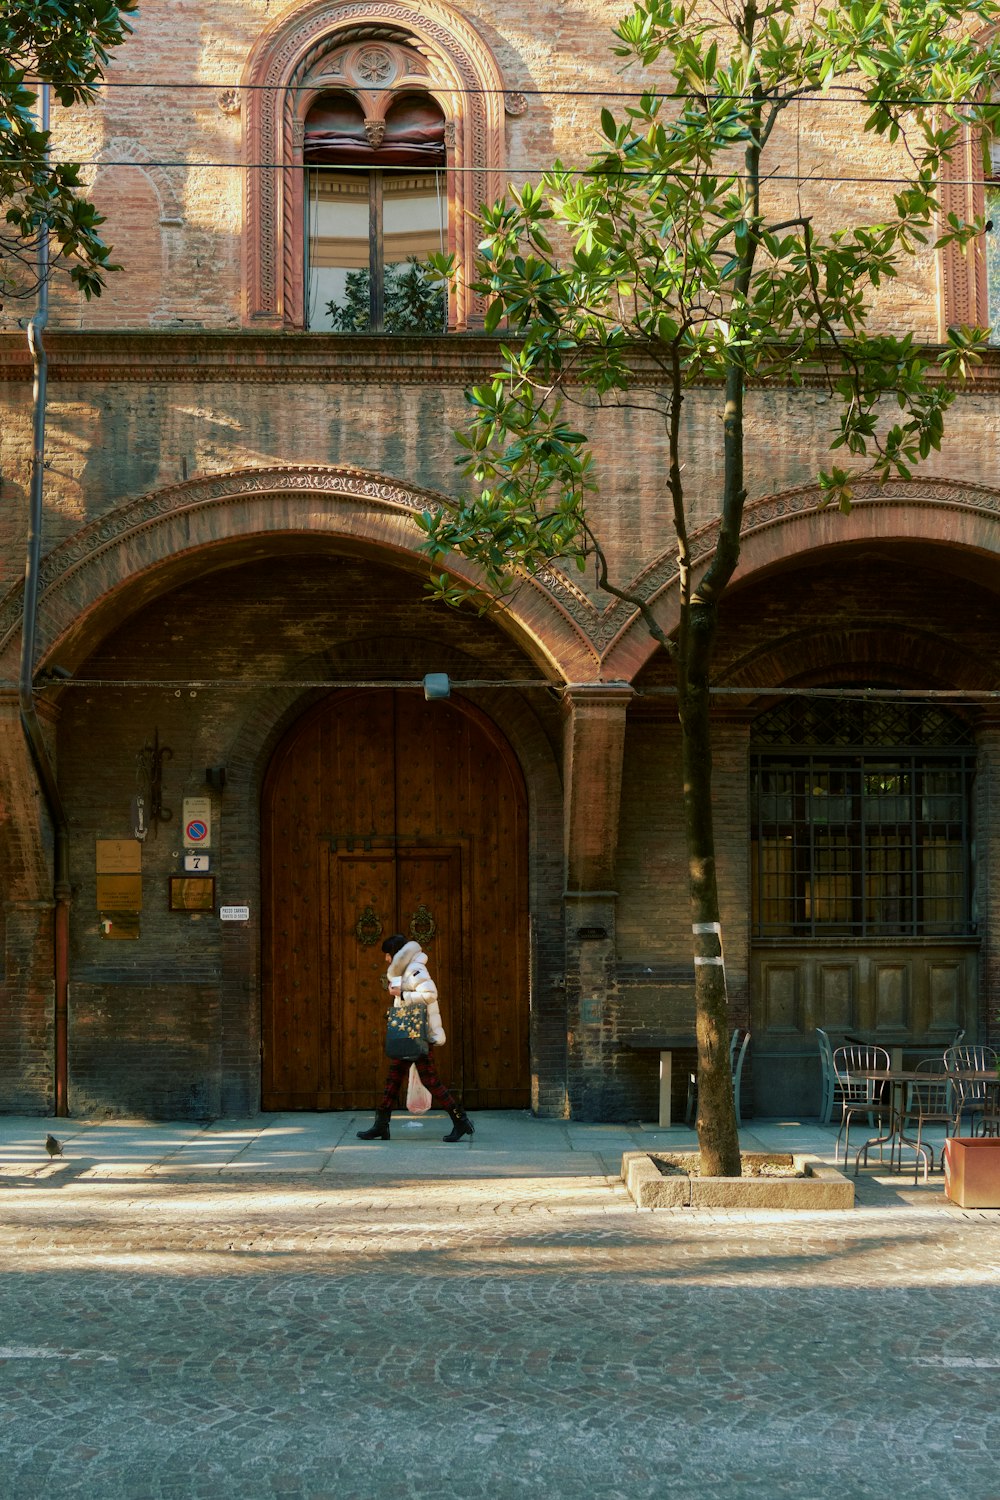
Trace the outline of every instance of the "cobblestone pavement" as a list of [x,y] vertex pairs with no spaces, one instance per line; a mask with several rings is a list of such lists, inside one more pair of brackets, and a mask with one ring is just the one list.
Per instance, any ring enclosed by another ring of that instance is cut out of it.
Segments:
[[[637,1211],[616,1176],[620,1151],[662,1134],[480,1115],[472,1144],[440,1147],[440,1117],[417,1142],[395,1127],[392,1143],[354,1143],[355,1119],[326,1116],[293,1127],[286,1152],[279,1122],[216,1122],[211,1128],[0,1121],[0,1495],[6,1500],[56,1496],[98,1500],[393,1500],[397,1497],[694,1500],[841,1499],[1000,1500],[1000,1213],[962,1211],[944,1201],[940,1183],[863,1173],[853,1213]],[[40,1145],[49,1125],[65,1140],[66,1156],[48,1164]],[[754,1143],[790,1142],[789,1128],[754,1126]],[[829,1155],[833,1135],[804,1127],[804,1136]],[[312,1170],[286,1168],[301,1147],[317,1158]]]

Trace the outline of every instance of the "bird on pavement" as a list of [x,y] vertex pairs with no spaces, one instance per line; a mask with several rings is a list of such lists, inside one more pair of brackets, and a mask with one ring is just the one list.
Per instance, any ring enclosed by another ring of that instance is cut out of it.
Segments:
[[49,1155],[50,1159],[58,1155],[63,1155],[63,1148],[61,1142],[50,1133],[45,1137],[45,1147]]

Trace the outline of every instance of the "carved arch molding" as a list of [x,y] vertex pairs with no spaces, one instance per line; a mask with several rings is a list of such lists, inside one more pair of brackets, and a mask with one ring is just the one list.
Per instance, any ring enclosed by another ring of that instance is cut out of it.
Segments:
[[[304,120],[318,94],[365,84],[370,92],[396,85],[413,88],[414,67],[395,73],[400,57],[418,58],[426,93],[437,101],[444,113],[450,182],[449,247],[461,267],[472,265],[478,237],[472,213],[502,193],[502,143],[504,88],[501,72],[487,45],[464,17],[440,0],[423,0],[419,7],[399,0],[373,0],[369,3],[315,0],[277,21],[261,38],[244,71],[245,291],[247,320],[262,326],[293,329],[304,325],[303,235],[304,231]],[[460,279],[453,298],[452,325],[461,329],[481,320],[484,309]]]
[[[47,554],[40,571],[39,662],[58,649],[69,665],[86,655],[101,632],[99,617],[119,591],[134,587],[162,569],[249,537],[286,534],[345,539],[403,559],[420,560],[413,514],[448,503],[444,496],[351,467],[299,467],[239,471],[191,481],[133,499],[86,527]],[[591,680],[597,655],[572,612],[577,597],[568,586],[559,593],[538,580],[526,579],[495,618],[552,680]],[[0,603],[0,676],[16,677],[23,589],[18,585]],[[455,575],[473,581],[473,572],[456,560]]]
[[[987,271],[983,239],[976,236],[964,249],[951,244],[940,251],[941,288],[939,336],[943,342],[950,327],[965,325],[984,327],[989,323]],[[964,223],[983,216],[985,208],[984,143],[980,130],[966,126],[955,149],[944,161],[938,186],[940,209],[938,227],[942,233],[946,227],[948,214],[954,212]],[[1000,26],[990,25],[977,34],[976,41],[981,45],[995,43],[1000,33]]]

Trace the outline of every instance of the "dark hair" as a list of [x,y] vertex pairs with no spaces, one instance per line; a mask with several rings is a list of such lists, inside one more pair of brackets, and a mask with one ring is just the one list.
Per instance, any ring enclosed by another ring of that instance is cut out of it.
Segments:
[[408,939],[401,934],[396,933],[390,936],[383,941],[381,945],[381,951],[394,957],[407,943]]

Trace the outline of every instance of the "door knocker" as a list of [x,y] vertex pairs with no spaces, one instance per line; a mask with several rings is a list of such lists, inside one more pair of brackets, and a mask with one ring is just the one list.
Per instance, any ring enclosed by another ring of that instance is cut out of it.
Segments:
[[364,946],[371,946],[378,942],[383,932],[383,925],[372,906],[368,904],[364,909],[356,924],[355,929],[359,942]]
[[412,938],[417,941],[423,946],[430,942],[436,933],[436,925],[433,918],[426,905],[421,904],[413,914],[409,924],[409,932]]

